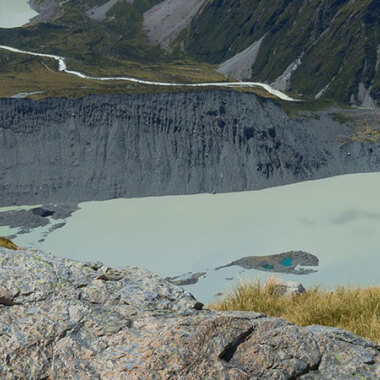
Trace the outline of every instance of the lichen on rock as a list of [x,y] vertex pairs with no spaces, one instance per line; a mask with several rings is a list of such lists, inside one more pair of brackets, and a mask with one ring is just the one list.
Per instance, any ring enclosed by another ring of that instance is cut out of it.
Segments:
[[92,379],[248,379],[291,378],[307,379],[352,378],[356,376],[371,379],[378,375],[380,363],[380,346],[343,330],[318,326],[303,328],[279,319],[252,312],[221,312],[202,310],[202,305],[184,290],[143,269],[129,267],[113,269],[98,263],[84,263],[56,257],[44,252],[35,250],[11,251],[0,247],[0,378],[9,379],[69,378]]

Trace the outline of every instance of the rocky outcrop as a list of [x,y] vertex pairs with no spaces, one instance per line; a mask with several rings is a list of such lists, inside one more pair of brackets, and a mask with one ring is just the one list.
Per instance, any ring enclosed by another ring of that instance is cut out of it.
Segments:
[[318,326],[302,328],[281,320],[256,313],[201,311],[202,306],[190,294],[146,271],[136,268],[113,269],[98,263],[82,263],[59,258],[43,252],[30,250],[12,251],[0,249],[0,377],[4,379],[175,379],[295,379],[346,379],[359,378],[374,379],[380,375],[380,346],[343,330]]
[[65,205],[61,204],[59,205],[49,205],[41,207],[29,208],[31,209],[24,208],[0,212],[0,226],[7,226],[13,229],[17,229],[17,234],[25,234],[36,228],[47,226],[52,223],[53,223],[48,232],[50,232],[65,225],[65,219],[71,216],[78,209],[78,205]]
[[273,278],[268,278],[264,285],[264,288],[270,288],[273,292],[274,294],[282,296],[298,295],[306,292],[306,290],[301,283],[293,281],[286,281],[280,278],[276,277],[271,277]]
[[58,2],[54,0],[45,0],[41,1],[37,0],[29,0],[28,2],[31,8],[35,10],[35,11],[39,13],[34,19],[34,21],[41,22],[48,22],[53,20],[58,13],[59,9],[59,7],[63,5],[65,1]]
[[25,99],[0,99],[0,205],[54,203],[75,203],[79,201],[108,199],[120,197],[137,197],[163,195],[223,192],[250,190],[349,173],[376,171],[380,170],[380,127],[378,111],[368,111],[366,123],[372,137],[367,139],[368,133],[357,139],[352,138],[357,127],[352,121],[342,124],[339,112],[349,112],[335,109],[316,112],[303,112],[291,117],[274,101],[260,98],[252,94],[215,90],[211,91],[141,95],[90,96],[80,99],[55,98],[36,101]]

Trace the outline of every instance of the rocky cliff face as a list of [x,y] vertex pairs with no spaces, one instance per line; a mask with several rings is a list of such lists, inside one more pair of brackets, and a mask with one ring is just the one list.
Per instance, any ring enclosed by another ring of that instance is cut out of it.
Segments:
[[5,379],[203,379],[341,379],[365,378],[372,379],[380,377],[380,346],[343,330],[319,326],[302,328],[279,319],[267,317],[263,314],[234,312],[224,313],[202,310],[202,306],[189,294],[152,274],[137,268],[112,269],[99,263],[82,263],[58,258],[43,252],[30,250],[12,251],[0,248],[0,378]]
[[200,92],[157,94],[153,95],[91,96],[77,100],[58,98],[35,101],[24,99],[0,99],[0,205],[55,202],[74,202],[88,200],[208,192],[224,192],[255,189],[341,174],[380,170],[380,149],[377,140],[378,130],[352,123],[340,124],[333,110],[300,114],[292,119],[273,100],[264,100],[253,95],[228,91],[206,91]]

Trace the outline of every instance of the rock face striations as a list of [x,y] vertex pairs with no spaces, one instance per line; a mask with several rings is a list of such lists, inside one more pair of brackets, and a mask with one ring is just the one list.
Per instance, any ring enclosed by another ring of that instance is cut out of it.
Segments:
[[46,203],[109,199],[119,197],[131,197],[208,192],[225,192],[255,189],[347,173],[375,171],[380,169],[379,131],[372,128],[362,136],[359,126],[352,122],[341,124],[335,110],[299,113],[291,119],[275,101],[259,98],[252,94],[216,90],[212,91],[139,95],[91,96],[77,100],[58,98],[35,101],[24,99],[0,99],[0,205]]
[[12,251],[0,247],[0,378],[5,379],[203,379],[346,379],[359,378],[374,379],[380,377],[380,346],[343,330],[318,326],[302,328],[279,319],[267,317],[263,314],[234,312],[225,313],[201,310],[202,306],[189,294],[152,274],[137,268],[112,269],[99,263],[82,263],[59,258],[43,252],[30,250]]

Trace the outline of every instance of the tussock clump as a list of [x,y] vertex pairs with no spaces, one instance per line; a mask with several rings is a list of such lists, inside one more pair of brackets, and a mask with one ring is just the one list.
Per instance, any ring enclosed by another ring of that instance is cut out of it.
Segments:
[[2,237],[0,237],[0,247],[1,247],[13,250],[18,250],[19,248],[19,247],[15,245],[12,241],[6,238]]
[[225,295],[223,299],[208,306],[212,309],[223,311],[239,310],[260,312],[272,316],[282,318],[301,326],[306,326],[315,324],[342,328],[369,339],[380,344],[380,287],[368,287],[364,288],[339,286],[335,291],[323,290],[315,286],[305,293],[286,296],[279,295],[272,283],[261,285],[260,281],[252,282],[245,281],[240,283],[232,292]]

